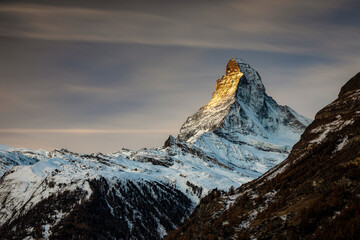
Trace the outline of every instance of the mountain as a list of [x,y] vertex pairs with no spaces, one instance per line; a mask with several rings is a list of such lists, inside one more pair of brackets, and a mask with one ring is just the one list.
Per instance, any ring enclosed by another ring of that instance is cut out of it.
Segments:
[[35,151],[30,149],[22,148],[14,148],[1,144],[0,145],[0,176],[1,176],[7,171],[13,167],[15,166],[22,165],[30,165],[34,164],[40,160],[45,159],[46,159],[46,155],[45,151],[41,150]]
[[176,230],[170,233],[166,239],[360,239],[360,72],[343,86],[337,99],[316,114],[314,122],[309,125],[301,137],[300,141],[295,145],[287,159],[257,179],[243,185],[236,190],[232,189],[228,192],[215,190],[203,198],[189,219]]
[[299,137],[311,120],[298,114],[288,106],[279,106],[275,100],[267,95],[261,78],[257,71],[242,59],[237,58],[229,61],[226,68],[226,75],[217,81],[216,89],[209,103],[187,119],[181,128],[178,139],[198,148],[221,163],[239,172],[245,173],[252,178],[257,177],[267,169],[271,168],[285,159],[294,144],[298,141]]
[[[226,75],[217,81],[216,89],[210,102],[187,120],[182,127],[177,138],[170,136],[162,147],[157,148],[133,150],[124,149],[112,154],[81,154],[62,149],[49,152],[41,151],[33,151],[34,162],[27,164],[13,164],[14,167],[7,171],[0,180],[0,235],[4,238],[37,238],[56,239],[62,238],[111,239],[160,239],[169,231],[174,229],[191,213],[202,197],[214,188],[226,190],[233,186],[237,187],[259,176],[273,166],[286,158],[291,148],[310,121],[287,106],[280,106],[266,94],[260,75],[241,59],[231,59],[226,68]],[[7,162],[14,150],[4,150],[3,162]],[[25,150],[15,150],[18,155],[29,156]]]

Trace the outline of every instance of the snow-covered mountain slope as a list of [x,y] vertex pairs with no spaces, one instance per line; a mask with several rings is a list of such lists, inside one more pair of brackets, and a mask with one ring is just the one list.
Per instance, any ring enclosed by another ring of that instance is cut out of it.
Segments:
[[[18,153],[37,160],[28,166],[16,166],[7,172],[0,180],[0,235],[10,238],[14,236],[18,238],[78,238],[97,239],[101,238],[130,239],[159,239],[168,231],[174,229],[183,219],[189,215],[201,198],[214,188],[225,190],[232,186],[237,187],[257,177],[285,158],[309,121],[288,107],[277,105],[275,101],[265,93],[265,89],[257,72],[241,60],[232,58],[227,67],[226,75],[217,81],[217,87],[210,102],[185,122],[177,138],[170,136],[163,147],[133,151],[124,149],[112,154],[94,154],[88,155],[71,152],[63,149],[50,152],[33,151],[33,156],[25,151]],[[12,149],[4,150],[4,153],[12,154]]]
[[267,95],[260,76],[257,71],[241,59],[231,59],[228,64],[226,70],[226,75],[217,81],[216,89],[210,102],[193,115],[189,117],[182,127],[178,137],[179,139],[199,148],[222,163],[236,169],[242,168],[244,162],[248,163],[246,168],[252,171],[250,177],[256,177],[266,169],[268,169],[285,159],[292,147],[299,139],[300,135],[304,130],[306,126],[312,121],[298,114],[288,106],[281,106],[277,104],[275,100]]
[[[102,228],[105,232],[101,236],[118,238],[122,233],[127,232],[124,238],[132,236],[136,239],[158,239],[168,231],[175,228],[184,217],[188,216],[201,197],[213,188],[228,189],[231,185],[238,186],[242,183],[248,182],[251,178],[237,174],[199,151],[190,149],[178,142],[172,146],[160,149],[141,149],[137,151],[123,150],[112,155],[100,154],[84,155],[63,150],[58,150],[48,153],[49,158],[38,162],[30,166],[16,166],[0,179],[0,224],[4,226],[0,227],[0,235],[5,234],[21,237],[31,236],[36,239],[45,236],[62,236],[59,227],[68,222],[74,210],[75,206],[91,205],[95,209],[102,209],[101,215],[108,217],[111,223],[115,218],[118,228],[112,228],[112,225],[96,225],[86,208],[81,210],[87,226]],[[85,233],[78,229],[80,236],[89,236],[89,232]],[[19,231],[13,232],[8,230],[16,226]],[[150,214],[148,208],[155,212]],[[93,195],[100,192],[101,196]],[[36,211],[40,213],[34,215]],[[39,229],[37,233],[33,231]]]
[[46,153],[47,152],[43,150],[39,150],[35,151],[30,149],[22,148],[14,148],[1,144],[0,145],[0,177],[7,171],[13,167],[15,166],[22,165],[31,165],[39,161],[40,160],[45,159],[47,158]]
[[[1,205],[0,216],[1,222],[0,235],[10,238],[21,238],[30,237],[34,239],[51,236],[55,238],[68,239],[84,237],[88,239],[159,239],[169,230],[174,228],[192,209],[194,202],[185,194],[186,190],[180,191],[173,182],[176,178],[170,178],[174,171],[161,166],[103,155],[81,155],[62,150],[50,152],[51,156],[48,160],[40,161],[31,166],[18,166],[14,168],[1,179],[0,191]],[[177,184],[186,188],[186,180]],[[168,174],[170,179],[165,179]]]

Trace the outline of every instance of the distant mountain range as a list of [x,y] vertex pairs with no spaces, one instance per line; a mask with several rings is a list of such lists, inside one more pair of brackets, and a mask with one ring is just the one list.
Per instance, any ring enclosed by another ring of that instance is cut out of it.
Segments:
[[112,154],[87,154],[75,153],[65,149],[50,151],[11,148],[0,145],[0,173],[4,174],[0,180],[0,236],[6,239],[18,238],[39,239],[161,239],[167,232],[176,228],[185,218],[189,216],[201,198],[205,196],[214,189],[227,190],[232,186],[237,187],[258,177],[285,159],[311,120],[298,114],[288,106],[279,106],[274,99],[267,95],[260,74],[242,59],[231,59],[227,65],[225,75],[217,80],[216,89],[209,103],[201,108],[184,123],[177,138],[170,136],[166,141],[163,147],[157,148],[133,150],[124,149]]
[[360,72],[341,88],[338,98],[317,113],[314,122],[309,125],[299,141],[293,148],[287,159],[257,179],[243,185],[239,188],[226,192],[217,190],[212,192],[202,200],[188,220],[176,230],[170,233],[166,239],[324,239],[360,239]]

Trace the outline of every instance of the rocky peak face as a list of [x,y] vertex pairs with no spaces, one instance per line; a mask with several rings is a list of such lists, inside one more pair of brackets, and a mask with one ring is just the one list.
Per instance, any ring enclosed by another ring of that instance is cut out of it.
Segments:
[[233,60],[230,60],[226,68],[226,75],[216,81],[217,82],[215,90],[210,101],[206,106],[211,107],[222,103],[227,100],[226,99],[230,98],[234,98],[237,88],[240,77],[244,75],[243,74],[240,70],[236,62],[232,59]]
[[229,111],[229,107],[234,103],[237,89],[239,81],[243,74],[234,59],[229,61],[229,62],[226,68],[226,75],[216,81],[217,82],[215,90],[209,103],[201,108],[200,108],[198,112],[188,118],[181,128],[178,138],[183,141],[187,141],[191,142],[196,139],[196,137],[204,132],[213,130],[221,126],[223,119],[224,118],[220,116],[225,116]]
[[279,130],[279,125],[293,125],[288,129],[295,134],[300,134],[311,121],[299,115],[289,107],[285,106],[279,106],[272,98],[267,95],[261,78],[257,71],[242,59],[238,58],[233,58],[228,63],[226,67],[226,73],[222,78],[218,79],[215,90],[209,103],[203,107],[196,113],[187,119],[180,131],[178,138],[183,141],[194,142],[205,132],[219,130],[224,134],[226,132],[233,134],[235,132],[244,135],[260,135],[265,138],[269,137],[268,135]]
[[[239,58],[233,59],[232,58],[228,63],[226,67],[226,74],[221,78],[217,80],[216,88],[215,88],[211,101],[206,105],[210,107],[224,102],[231,97],[234,101],[238,98],[248,102],[250,101],[254,101],[257,103],[261,102],[264,98],[265,92],[265,88],[263,84],[260,76],[256,70],[243,60]],[[256,93],[255,95],[251,95],[252,93]]]
[[237,58],[237,63],[240,69],[240,71],[244,73],[244,77],[240,79],[236,96],[236,100],[249,107],[258,115],[263,111],[266,103],[265,102],[268,97],[265,91],[265,88],[263,84],[260,76],[256,70],[250,67],[250,65],[241,60],[240,62]]
[[[179,134],[178,139],[201,149],[209,155],[226,165],[230,162],[235,167],[244,168],[244,161],[253,164],[253,167],[246,166],[256,172],[260,169],[254,165],[259,164],[266,169],[285,159],[293,144],[299,139],[305,127],[312,121],[296,113],[290,107],[278,105],[275,100],[267,95],[261,78],[257,71],[242,59],[238,58],[233,58],[228,63],[226,67],[226,74],[217,80],[215,91],[209,103],[201,108],[196,113],[189,117],[182,127]],[[253,172],[254,176],[258,174]]]
[[209,103],[203,107],[196,113],[193,116],[189,117],[180,130],[179,137],[180,140],[192,142],[202,133],[205,131],[210,131],[215,129],[221,127],[225,116],[230,112],[230,108],[233,103],[238,100],[260,109],[263,104],[265,92],[265,88],[258,73],[248,64],[243,60],[239,58],[233,59],[232,58],[228,63],[226,67],[226,74],[216,81],[217,82],[215,90]]

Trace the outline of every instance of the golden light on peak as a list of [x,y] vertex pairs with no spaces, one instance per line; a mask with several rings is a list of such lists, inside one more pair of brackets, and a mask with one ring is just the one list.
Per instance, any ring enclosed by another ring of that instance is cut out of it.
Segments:
[[228,100],[229,98],[234,97],[240,79],[243,74],[240,70],[238,66],[238,65],[234,59],[231,59],[228,64],[226,68],[226,75],[219,79],[217,81],[216,87],[211,100],[210,101],[207,105],[209,107],[213,107],[223,102]]

